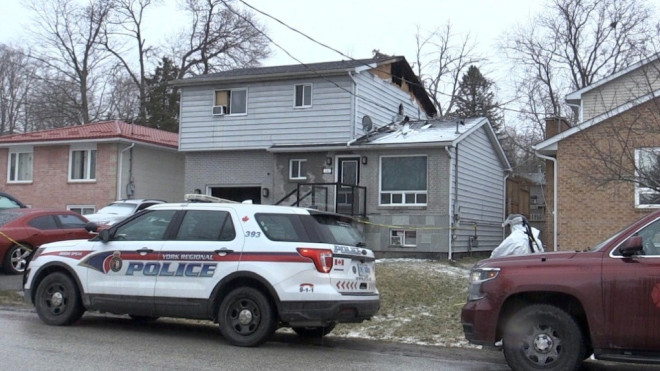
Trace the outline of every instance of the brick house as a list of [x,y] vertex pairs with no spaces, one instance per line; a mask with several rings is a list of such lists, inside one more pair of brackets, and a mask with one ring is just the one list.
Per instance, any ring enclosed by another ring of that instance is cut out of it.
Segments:
[[435,108],[404,57],[379,56],[370,59],[239,69],[174,81],[180,92],[180,151],[186,154],[185,190],[239,201],[250,200],[255,203],[298,205],[351,215],[361,219],[368,245],[380,256],[450,256],[455,253],[492,250],[504,238],[501,225],[504,215],[505,180],[509,164],[487,119],[451,120],[434,119]]
[[580,123],[572,128],[562,118],[550,118],[546,120],[547,140],[534,146],[537,156],[546,160],[547,201],[546,245],[551,249],[564,250],[583,249],[597,244],[626,225],[660,206],[656,192],[634,182],[640,171],[657,166],[660,143],[660,60],[656,55],[571,94],[566,97],[568,103],[573,106],[580,119]]
[[180,202],[183,198],[184,157],[177,151],[178,141],[177,134],[151,128],[114,121],[106,121],[92,124],[10,135],[0,137],[0,173],[6,174],[0,185],[0,189],[16,197],[29,206],[39,207],[65,208],[86,214],[91,213],[117,199],[134,198],[155,198]]

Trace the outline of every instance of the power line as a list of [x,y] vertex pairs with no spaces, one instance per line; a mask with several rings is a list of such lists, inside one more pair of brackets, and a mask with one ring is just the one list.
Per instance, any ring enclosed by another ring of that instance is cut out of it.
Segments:
[[[283,51],[290,57],[299,63],[314,74],[344,91],[355,97],[371,103],[379,107],[396,114],[398,110],[385,106],[376,101],[361,96],[341,86],[337,83],[329,79],[321,73],[292,55],[289,51],[277,43],[260,29],[251,21],[233,9],[225,0],[220,0],[227,8],[231,12],[249,24],[273,44]],[[257,10],[253,7],[241,0],[240,2],[245,4],[251,8]],[[260,13],[264,14],[263,12],[259,11]]]

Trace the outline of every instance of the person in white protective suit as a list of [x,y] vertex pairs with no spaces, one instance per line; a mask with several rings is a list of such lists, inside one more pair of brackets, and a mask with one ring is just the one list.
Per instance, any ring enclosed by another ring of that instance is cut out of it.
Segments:
[[511,232],[500,244],[499,246],[492,251],[490,258],[511,255],[521,255],[535,253],[544,251],[542,243],[539,238],[540,230],[530,226],[525,217],[519,214],[510,214],[503,223],[502,227],[510,226]]

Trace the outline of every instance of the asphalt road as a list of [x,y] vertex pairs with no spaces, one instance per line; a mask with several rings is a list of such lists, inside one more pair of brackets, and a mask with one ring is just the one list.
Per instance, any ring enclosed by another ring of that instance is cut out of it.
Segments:
[[[220,335],[216,325],[210,323],[163,319],[147,324],[137,324],[127,317],[89,313],[73,326],[57,327],[44,325],[31,307],[3,307],[0,303],[0,327],[2,331],[0,338],[0,364],[10,364],[17,368],[36,370],[67,369],[74,370],[162,369],[229,370],[310,370],[427,370],[490,371],[509,370],[501,353],[496,351],[380,342],[366,339],[351,339],[328,337],[318,340],[304,340],[290,333],[279,331],[265,344],[257,348],[240,348],[229,345]],[[587,361],[582,371],[640,371],[660,370],[660,367]],[[0,274],[0,290],[21,290],[22,277]]]

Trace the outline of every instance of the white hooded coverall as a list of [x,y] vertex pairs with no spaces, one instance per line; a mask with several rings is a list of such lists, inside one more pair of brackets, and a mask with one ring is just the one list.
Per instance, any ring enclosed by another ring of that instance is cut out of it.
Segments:
[[[522,255],[531,253],[530,248],[528,235],[526,233],[526,229],[522,222],[522,218],[515,218],[510,223],[504,222],[511,226],[511,233],[501,242],[499,246],[492,251],[490,258],[511,255]],[[539,239],[540,231],[534,227],[530,227],[535,240],[532,244],[535,253],[544,251],[542,243]]]

